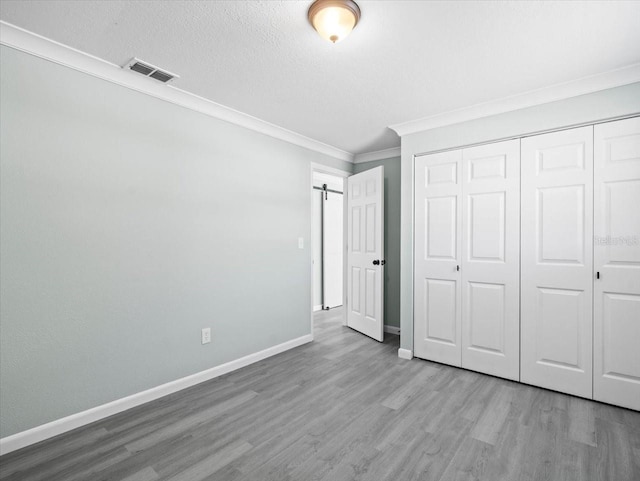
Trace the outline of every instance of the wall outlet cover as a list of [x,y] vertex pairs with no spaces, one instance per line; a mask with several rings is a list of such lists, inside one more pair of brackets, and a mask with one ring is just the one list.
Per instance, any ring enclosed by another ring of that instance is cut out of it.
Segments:
[[202,344],[206,344],[211,342],[211,329],[209,328],[203,328],[201,332],[201,340]]

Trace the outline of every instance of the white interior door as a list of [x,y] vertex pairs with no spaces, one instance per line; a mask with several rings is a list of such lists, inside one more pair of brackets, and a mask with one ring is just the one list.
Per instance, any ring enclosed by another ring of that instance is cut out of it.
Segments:
[[384,171],[382,166],[349,177],[347,193],[348,221],[348,270],[347,274],[348,290],[347,294],[348,304],[347,325],[352,328],[379,341],[383,340],[384,322],[383,318],[384,240],[383,232],[384,226]]
[[418,357],[460,367],[461,361],[460,257],[461,247],[461,172],[462,150],[415,157],[415,213],[414,344],[414,353]]
[[585,397],[592,398],[592,312],[593,160],[593,126],[552,133],[521,139],[521,380],[527,383]]
[[323,303],[325,309],[341,306],[343,301],[343,195],[331,192],[323,193],[323,228],[322,230],[323,240],[322,244],[323,248],[323,292],[324,296]]
[[594,176],[595,180],[594,199],[594,268],[597,274],[594,280],[594,399],[640,410],[640,164],[640,117],[595,126]]
[[463,150],[462,169],[463,214],[462,233],[462,367],[514,380],[519,380],[520,351],[519,313],[520,189],[520,139],[490,144]]

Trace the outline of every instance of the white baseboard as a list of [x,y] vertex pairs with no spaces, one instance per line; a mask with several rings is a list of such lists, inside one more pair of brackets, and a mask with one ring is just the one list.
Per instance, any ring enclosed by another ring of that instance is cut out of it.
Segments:
[[309,334],[266,349],[223,364],[158,386],[69,416],[5,437],[0,439],[0,456],[88,424],[192,386],[220,376],[312,341],[313,335]]
[[313,310],[314,312],[322,310],[322,305],[315,305],[317,306],[313,306]]
[[399,347],[398,352],[398,357],[402,359],[412,360],[413,356],[412,350],[404,349]]
[[384,332],[396,335],[400,335],[400,328],[395,326],[388,325],[384,325]]

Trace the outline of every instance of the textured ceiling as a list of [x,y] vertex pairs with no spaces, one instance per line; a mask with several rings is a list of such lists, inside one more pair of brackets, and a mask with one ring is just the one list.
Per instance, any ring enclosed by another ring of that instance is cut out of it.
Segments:
[[350,37],[335,46],[321,39],[309,25],[305,16],[311,1],[56,1],[23,1],[1,0],[0,19],[119,65],[135,56],[180,75],[174,86],[352,153],[361,153],[399,146],[399,139],[388,126],[608,71],[640,62],[640,2],[589,1],[555,2],[479,2],[359,1],[363,18]]

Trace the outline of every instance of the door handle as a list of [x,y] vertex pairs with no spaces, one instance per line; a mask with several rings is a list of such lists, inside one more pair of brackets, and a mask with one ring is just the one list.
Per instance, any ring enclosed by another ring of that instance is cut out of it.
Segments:
[[380,260],[373,260],[373,265],[380,265]]
[[460,271],[460,266],[458,265],[456,265],[456,271]]

